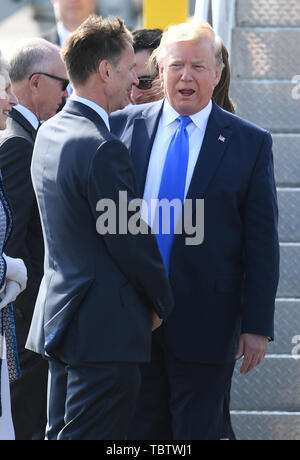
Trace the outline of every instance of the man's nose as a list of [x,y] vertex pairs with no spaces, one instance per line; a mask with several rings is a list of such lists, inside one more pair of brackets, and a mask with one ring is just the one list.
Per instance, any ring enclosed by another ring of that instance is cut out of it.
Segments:
[[11,106],[15,106],[19,104],[19,102],[17,96],[13,93],[12,92],[10,100],[10,104]]
[[183,67],[181,79],[185,81],[189,81],[193,78],[192,77],[191,67],[187,65]]
[[133,69],[133,79],[132,84],[136,86],[140,85],[139,84],[139,80],[135,71]]

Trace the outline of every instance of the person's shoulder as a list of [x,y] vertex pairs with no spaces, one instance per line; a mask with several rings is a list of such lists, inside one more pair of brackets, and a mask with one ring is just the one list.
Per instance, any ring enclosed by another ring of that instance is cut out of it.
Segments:
[[110,123],[111,129],[118,137],[122,137],[123,132],[131,126],[133,126],[136,119],[148,119],[151,115],[155,116],[159,114],[163,104],[163,101],[159,101],[150,103],[138,105],[128,105],[125,109],[114,112],[110,115]]
[[59,38],[57,28],[55,25],[54,27],[50,29],[43,34],[41,35],[41,39],[42,38],[54,44],[59,45]]
[[232,127],[238,130],[244,130],[262,135],[264,135],[269,132],[264,128],[242,117],[236,113],[234,114],[223,109],[215,104],[215,112],[217,113],[217,117],[221,119],[226,123]]
[[29,134],[24,127],[19,124],[15,119],[9,118],[7,122],[6,130],[0,131],[0,145],[1,149],[15,145],[16,146],[21,146],[28,145],[33,147],[33,142]]
[[131,118],[129,117],[135,118],[139,116],[147,116],[147,114],[152,112],[152,111],[157,109],[158,110],[160,109],[162,105],[162,101],[157,101],[159,102],[145,103],[147,104],[134,105],[130,104],[123,109],[112,113],[110,116],[111,121],[112,120],[124,118]]
[[124,108],[125,109],[115,111],[110,114],[110,121],[112,121],[126,119],[129,117],[135,116],[141,112],[140,106],[133,105],[129,104],[129,105]]

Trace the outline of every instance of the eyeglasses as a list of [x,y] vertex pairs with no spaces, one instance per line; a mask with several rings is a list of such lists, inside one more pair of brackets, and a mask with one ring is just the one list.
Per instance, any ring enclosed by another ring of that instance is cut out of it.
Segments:
[[137,85],[137,88],[141,90],[148,90],[152,88],[153,82],[157,77],[157,75],[156,75],[152,77],[148,76],[143,76],[138,78],[139,82],[139,85]]
[[62,84],[62,91],[65,92],[69,84],[70,83],[68,79],[66,79],[52,75],[47,73],[41,72],[36,72],[31,75],[30,74],[29,80],[30,80],[36,75],[43,75],[56,80],[60,81]]

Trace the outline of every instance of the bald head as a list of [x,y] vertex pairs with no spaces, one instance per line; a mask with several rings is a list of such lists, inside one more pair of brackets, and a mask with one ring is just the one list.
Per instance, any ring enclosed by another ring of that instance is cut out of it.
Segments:
[[32,38],[19,43],[12,56],[10,63],[10,75],[14,90],[21,104],[25,106],[35,114],[39,120],[44,121],[53,116],[57,111],[64,98],[69,97],[66,88],[66,80],[67,78],[65,66],[60,55],[60,48],[53,44],[41,38]]
[[10,62],[10,76],[13,83],[19,82],[30,76],[33,72],[51,72],[51,68],[55,62],[62,62],[60,55],[60,48],[57,46],[41,38],[30,38],[32,39],[25,40],[19,43],[12,56]]

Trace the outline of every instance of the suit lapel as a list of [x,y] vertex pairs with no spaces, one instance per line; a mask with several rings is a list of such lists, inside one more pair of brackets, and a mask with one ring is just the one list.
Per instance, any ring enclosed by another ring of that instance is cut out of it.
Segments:
[[[216,173],[224,155],[227,149],[230,144],[232,132],[230,125],[224,111],[222,111],[214,102],[212,112],[208,121],[207,127],[200,153],[196,164],[188,192],[186,198],[192,200],[192,211],[194,216],[196,209],[196,199],[205,199],[205,194],[209,185]],[[173,248],[181,239],[181,235],[175,235]]]
[[67,113],[87,118],[92,122],[101,130],[106,129],[104,130],[108,131],[108,129],[103,119],[102,118],[95,110],[83,103],[75,100],[69,99],[64,107],[60,113],[62,114]]
[[232,131],[227,121],[227,117],[224,117],[224,113],[218,106],[214,104],[208,123],[202,146],[195,168],[187,196],[187,199],[204,198],[206,190],[214,176],[222,159],[224,154],[230,143]]
[[14,109],[13,108],[10,114],[10,117],[22,126],[31,136],[33,141],[35,141],[36,136],[37,132],[31,124],[21,113]]
[[135,167],[139,190],[141,195],[143,195],[147,174],[148,167],[152,148],[159,122],[163,107],[163,102],[161,101],[152,105],[143,112],[141,117],[134,120],[131,147],[131,155]]

